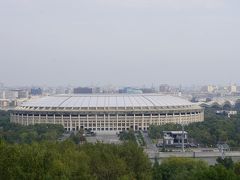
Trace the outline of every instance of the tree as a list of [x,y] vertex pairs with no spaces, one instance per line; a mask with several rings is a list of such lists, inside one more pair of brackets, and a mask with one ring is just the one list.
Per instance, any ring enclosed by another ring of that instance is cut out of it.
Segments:
[[199,180],[201,179],[208,180],[237,180],[240,178],[231,170],[226,169],[224,166],[220,165],[215,165],[217,166],[212,166],[205,170],[199,173],[198,176]]
[[220,157],[219,157],[216,159],[217,163],[217,164],[222,165],[226,168],[229,169],[233,169],[234,165],[234,163],[231,157],[226,157],[223,159]]
[[152,170],[152,179],[155,180],[162,180],[162,174],[158,160],[155,158],[154,164]]
[[162,173],[162,179],[165,180],[172,180],[183,179],[181,180],[188,179],[196,179],[196,175],[199,171],[203,171],[207,169],[208,167],[206,163],[200,160],[191,159],[183,158],[179,158],[171,157],[173,158],[169,158],[163,161],[160,166],[160,170]]
[[234,164],[234,171],[236,175],[240,176],[240,162],[238,162]]

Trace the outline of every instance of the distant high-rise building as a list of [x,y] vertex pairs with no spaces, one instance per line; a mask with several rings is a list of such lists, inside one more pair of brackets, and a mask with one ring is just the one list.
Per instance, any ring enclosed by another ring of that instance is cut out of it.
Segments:
[[55,90],[55,94],[64,94],[65,93],[65,89],[63,88],[56,88]]
[[67,94],[72,94],[73,92],[74,91],[70,88],[66,89],[64,93]]
[[4,98],[7,99],[14,100],[18,98],[18,92],[17,91],[7,90],[4,92]]
[[9,100],[5,99],[0,99],[0,108],[5,108],[9,106]]
[[20,99],[27,98],[29,97],[29,94],[27,90],[21,89],[15,89],[11,90],[11,91],[13,95],[13,97]]
[[5,91],[0,91],[0,99],[5,99]]
[[164,93],[168,92],[172,91],[171,90],[170,86],[166,84],[162,84],[161,86],[160,84],[159,91]]
[[119,90],[119,93],[136,94],[141,94],[144,92],[140,89],[130,87],[126,87],[124,88]]
[[31,95],[37,96],[38,95],[42,95],[42,89],[40,88],[32,88],[31,91]]
[[22,90],[18,91],[18,98],[21,98],[19,99],[24,98],[28,98],[29,96],[29,92],[26,90]]
[[93,89],[93,93],[102,93],[103,92],[100,87],[97,87]]
[[212,93],[217,89],[215,86],[211,85],[207,85],[207,86],[202,87],[202,90],[203,92]]
[[210,93],[212,93],[214,91],[214,87],[212,85],[208,85],[207,87],[207,91]]
[[229,87],[230,93],[236,93],[237,91],[237,86],[236,85],[232,85]]
[[143,88],[141,89],[143,93],[156,93],[156,90],[153,88]]
[[93,93],[93,89],[88,87],[77,87],[79,88],[74,88],[73,91],[74,94],[92,94]]

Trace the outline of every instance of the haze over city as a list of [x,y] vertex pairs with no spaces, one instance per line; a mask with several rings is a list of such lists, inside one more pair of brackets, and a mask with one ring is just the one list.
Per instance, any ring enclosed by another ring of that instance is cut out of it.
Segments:
[[240,63],[240,0],[34,0],[0,0],[0,180],[38,179],[125,180],[220,180],[225,179],[240,180]]
[[236,0],[185,0],[181,1],[174,0],[168,1],[144,0],[118,1],[101,0],[89,1],[85,0],[79,1],[64,1],[60,0],[46,1],[12,0],[6,1],[0,0],[0,59],[1,69],[0,73],[1,81],[6,85],[97,85],[113,84],[118,85],[147,85],[164,83],[189,85],[194,84],[219,84],[240,83],[239,78],[240,55],[239,51],[240,39],[239,35],[240,27],[240,15],[239,8],[240,2]]

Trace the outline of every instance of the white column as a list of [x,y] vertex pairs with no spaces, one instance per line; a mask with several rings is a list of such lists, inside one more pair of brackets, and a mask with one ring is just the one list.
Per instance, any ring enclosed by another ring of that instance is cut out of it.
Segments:
[[133,123],[133,129],[135,132],[135,115],[134,113],[133,120],[134,120]]
[[150,124],[153,124],[152,119],[152,112],[150,115]]
[[106,124],[105,126],[106,121],[106,117],[104,113],[104,130],[105,132]]
[[89,129],[89,118],[87,113],[87,129]]
[[108,132],[110,129],[110,114],[108,114],[108,124],[107,122],[108,126]]
[[68,128],[69,128],[68,124],[69,124],[67,119],[65,119],[67,123],[67,131],[69,131]]
[[62,113],[61,118],[62,122],[62,126],[65,128],[64,124],[63,115]]
[[55,114],[53,115],[54,123],[55,125],[56,123]]
[[98,125],[97,124],[97,119],[98,121],[97,117],[97,113],[95,116],[95,122],[96,128],[95,126],[97,132]]
[[70,113],[69,117],[70,129],[71,132],[72,130],[72,117]]
[[116,127],[118,132],[118,113],[117,115],[117,126]]
[[127,125],[127,114],[125,114],[125,124],[124,122],[125,126],[124,124],[125,131],[127,127],[126,123]]
[[79,129],[80,131],[81,127],[80,124],[81,126],[80,119],[80,114],[78,114],[78,122]]
[[167,112],[165,116],[165,120],[164,124],[169,123],[168,121],[168,117]]
[[159,126],[161,123],[162,125],[161,121],[161,117],[159,112],[158,117]]

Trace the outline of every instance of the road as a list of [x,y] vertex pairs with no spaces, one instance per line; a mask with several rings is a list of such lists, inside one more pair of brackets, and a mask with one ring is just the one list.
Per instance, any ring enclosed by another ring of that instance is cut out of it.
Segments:
[[120,141],[118,136],[115,134],[96,134],[96,136],[90,136],[86,137],[87,141],[87,142],[92,143],[100,142],[108,144],[121,144],[121,141]]
[[158,157],[158,151],[159,153],[158,149],[155,144],[152,143],[152,141],[148,135],[148,133],[146,132],[140,132],[143,134],[144,140],[146,144],[146,148],[145,146],[144,150],[147,154],[149,157],[156,156],[154,157]]
[[71,134],[69,133],[64,133],[63,132],[62,137],[61,137],[57,140],[62,142],[63,141],[64,141],[69,138]]

